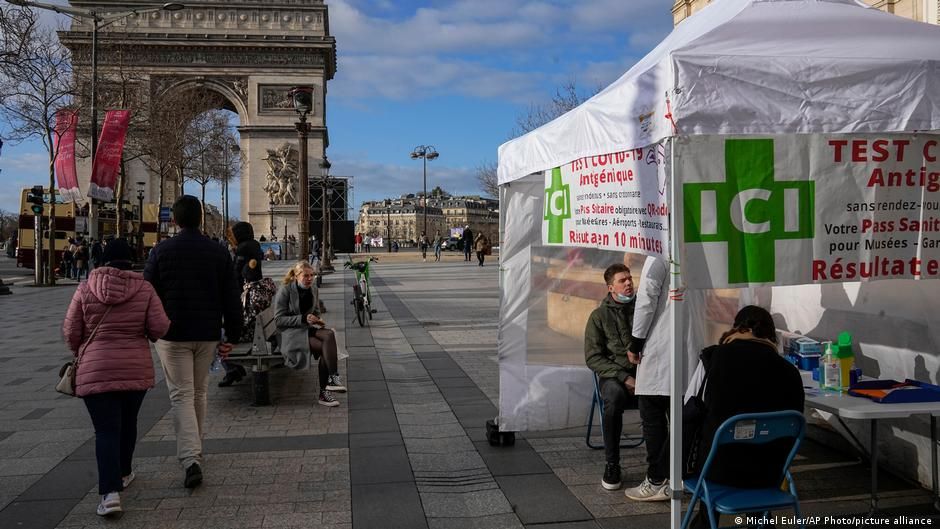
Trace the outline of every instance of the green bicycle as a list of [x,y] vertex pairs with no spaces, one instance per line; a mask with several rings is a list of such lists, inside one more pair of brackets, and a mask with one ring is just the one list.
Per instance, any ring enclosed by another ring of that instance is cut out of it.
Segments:
[[364,327],[366,320],[366,313],[370,321],[373,315],[376,311],[371,305],[371,295],[369,287],[369,266],[371,262],[377,262],[379,258],[371,257],[366,261],[353,262],[351,258],[344,264],[344,268],[349,268],[354,270],[356,274],[356,281],[353,285],[354,298],[351,303],[355,306],[356,318],[361,328]]

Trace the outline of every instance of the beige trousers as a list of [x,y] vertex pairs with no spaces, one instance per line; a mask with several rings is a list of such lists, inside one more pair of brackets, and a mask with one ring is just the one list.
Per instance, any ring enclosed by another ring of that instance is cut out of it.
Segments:
[[158,340],[155,345],[165,376],[174,417],[174,426],[177,439],[177,456],[184,469],[195,463],[202,463],[202,438],[207,406],[207,393],[210,367],[215,355],[218,342],[178,342]]

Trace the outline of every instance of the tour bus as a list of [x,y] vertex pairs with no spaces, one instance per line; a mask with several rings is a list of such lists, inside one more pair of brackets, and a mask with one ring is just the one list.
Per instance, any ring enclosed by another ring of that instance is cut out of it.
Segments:
[[[69,245],[69,239],[74,238],[81,232],[85,231],[86,218],[81,207],[71,202],[66,203],[61,195],[56,192],[55,221],[55,245],[56,263],[60,262],[64,251]],[[29,189],[23,189],[21,193],[21,203],[18,222],[18,243],[16,251],[17,267],[33,268],[35,261],[34,214],[31,208],[33,204],[27,201]],[[43,212],[41,220],[42,246],[44,253],[48,251],[50,209],[48,189],[44,189],[44,197]]]

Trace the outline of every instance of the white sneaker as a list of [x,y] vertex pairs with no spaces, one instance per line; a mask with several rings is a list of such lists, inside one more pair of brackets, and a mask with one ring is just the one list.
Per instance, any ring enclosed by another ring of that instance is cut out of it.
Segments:
[[326,387],[326,390],[333,392],[346,392],[347,388],[341,383],[340,375],[337,374],[329,376]]
[[329,407],[335,407],[340,405],[339,401],[336,400],[332,395],[330,391],[326,390],[320,392],[318,402],[321,405]]
[[100,516],[105,516],[122,512],[119,493],[117,492],[112,492],[105,495],[101,496],[101,500],[97,507],[96,513]]
[[646,477],[642,483],[635,487],[626,489],[624,493],[627,498],[636,501],[667,501],[670,499],[669,492],[669,481],[668,479],[659,485],[654,485]]
[[132,471],[129,475],[122,477],[122,484],[124,489],[125,489],[133,482],[136,477],[135,473]]

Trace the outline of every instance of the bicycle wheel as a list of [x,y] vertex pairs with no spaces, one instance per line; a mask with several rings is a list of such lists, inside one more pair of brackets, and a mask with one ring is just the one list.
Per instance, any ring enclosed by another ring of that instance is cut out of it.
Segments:
[[360,291],[365,294],[363,298],[364,300],[365,310],[368,316],[368,320],[372,320],[372,314],[371,297],[368,286],[367,282],[363,278],[360,282]]
[[354,293],[354,307],[358,324],[363,328],[365,324],[365,311],[364,300],[360,286],[357,284],[353,285]]

